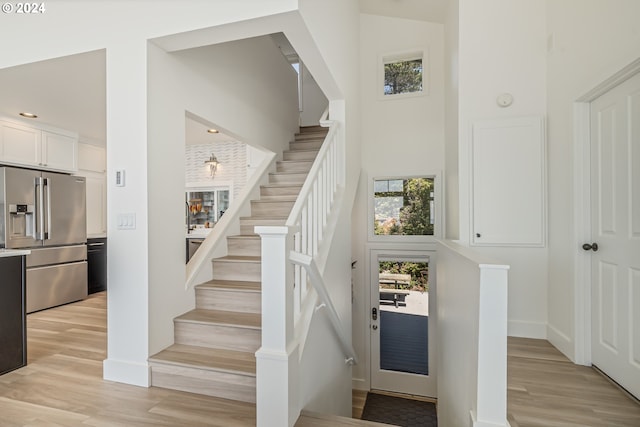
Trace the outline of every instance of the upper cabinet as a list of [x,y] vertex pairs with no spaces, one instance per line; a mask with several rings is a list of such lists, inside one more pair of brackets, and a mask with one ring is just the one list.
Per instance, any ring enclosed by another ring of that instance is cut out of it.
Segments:
[[102,173],[106,172],[106,153],[104,147],[83,143],[79,143],[78,146],[78,170]]
[[38,127],[10,121],[0,120],[0,163],[64,172],[75,172],[78,167],[78,135],[74,133],[59,129]]

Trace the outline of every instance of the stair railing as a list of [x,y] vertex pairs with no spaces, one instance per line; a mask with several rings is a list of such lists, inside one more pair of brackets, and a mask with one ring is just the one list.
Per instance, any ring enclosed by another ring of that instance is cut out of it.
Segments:
[[254,231],[262,237],[262,345],[256,354],[257,364],[257,426],[293,426],[300,412],[299,381],[300,358],[313,313],[320,307],[325,308],[345,356],[345,363],[356,363],[356,356],[322,277],[322,273],[336,226],[335,217],[330,214],[336,211],[340,204],[345,182],[345,151],[344,140],[339,131],[338,123],[327,120],[326,111],[320,125],[330,128],[289,216],[284,226],[257,226]]

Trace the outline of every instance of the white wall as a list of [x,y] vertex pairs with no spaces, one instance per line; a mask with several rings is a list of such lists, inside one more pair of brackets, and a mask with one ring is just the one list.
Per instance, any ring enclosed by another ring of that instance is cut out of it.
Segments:
[[[4,14],[2,20],[2,33],[12,36],[0,38],[0,68],[99,49],[107,48],[107,131],[109,263],[108,332],[108,359],[105,363],[105,378],[143,385],[148,385],[148,370],[146,362],[148,354],[148,278],[147,167],[147,39],[154,37],[294,10],[297,6],[296,0],[284,0],[224,2],[223,8],[219,1],[159,2],[141,0],[134,2],[118,2],[117,8],[111,1],[94,1],[90,2],[60,1],[48,4],[46,14],[26,20],[24,15]],[[129,231],[116,230],[117,213],[136,213],[137,229]],[[126,188],[115,187],[113,178],[117,169],[127,170]],[[153,19],[149,19],[149,10],[153,10]]]
[[[469,243],[471,187],[470,166],[471,126],[477,120],[531,115],[546,116],[546,4],[537,0],[459,0],[459,58],[458,62],[459,82],[458,90],[459,100],[459,153],[459,240],[464,243]],[[547,248],[496,248],[476,248],[479,252],[512,266],[509,272],[509,335],[546,338],[547,304]],[[497,106],[495,97],[504,92],[513,94],[514,101],[511,107],[503,108]]]
[[[232,187],[232,196],[234,200],[243,188],[247,181],[247,145],[238,141],[226,141],[211,143],[186,145],[185,150],[185,184],[198,184],[205,183],[209,186],[225,185],[225,183],[231,183]],[[214,153],[219,162],[214,178],[211,175],[209,166],[205,163],[210,157]]]
[[[354,272],[353,341],[360,363],[354,367],[354,387],[369,389],[369,284],[366,280],[369,258],[368,250],[373,248],[368,241],[368,202],[369,180],[377,176],[410,176],[440,173],[444,168],[444,30],[441,24],[363,14],[360,17],[360,85],[362,112],[362,171],[352,214],[352,259],[358,261]],[[425,49],[425,71],[428,77],[428,91],[425,95],[398,99],[379,99],[380,88],[379,79],[380,56],[410,50]],[[417,245],[405,244],[402,248],[415,249]],[[418,249],[424,249],[424,245],[419,245]],[[384,243],[375,247],[385,247]]]
[[319,124],[319,119],[328,105],[328,101],[327,99],[310,72],[302,62],[301,67],[302,71],[302,110],[300,113],[300,126],[315,126]]
[[589,230],[574,230],[573,202],[578,195],[573,185],[574,161],[574,135],[572,103],[591,89],[640,56],[640,28],[637,18],[640,14],[640,2],[633,0],[567,0],[559,2],[550,0],[547,4],[547,35],[553,39],[553,45],[548,55],[547,82],[547,93],[549,153],[549,253],[548,334],[550,341],[571,358],[581,358],[581,337],[576,335],[576,314],[581,309],[574,304],[576,286],[587,286],[586,292],[590,291],[587,284],[574,280],[576,257],[584,256],[580,247],[581,238],[589,238]]
[[458,116],[459,100],[458,86],[459,32],[459,0],[448,0],[447,5],[447,10],[445,26],[445,45],[444,49],[445,63],[445,163],[444,171],[445,215],[445,237],[449,239],[458,239],[460,222],[459,211],[458,140]]
[[[300,362],[300,386],[301,406],[307,410],[325,413],[330,413],[350,417],[352,410],[351,392],[352,378],[352,367],[344,362],[346,357],[337,339],[326,310],[320,310],[314,313]],[[351,297],[350,276],[351,272],[349,246],[341,236],[350,236],[350,210],[346,203],[339,214],[334,242],[330,249],[323,276],[327,289],[342,322],[344,331],[349,334],[351,330]]]
[[[298,120],[296,73],[286,61],[270,37],[259,37],[168,54],[152,44],[149,45],[149,214],[149,247],[150,355],[173,343],[173,317],[194,307],[193,289],[185,293],[184,224],[185,146],[184,142],[185,110],[216,124],[253,145],[266,147],[280,153],[286,148],[297,128]],[[221,163],[221,180],[224,168],[233,166]],[[238,154],[245,156],[246,150],[240,149]],[[247,166],[241,164],[242,173]]]

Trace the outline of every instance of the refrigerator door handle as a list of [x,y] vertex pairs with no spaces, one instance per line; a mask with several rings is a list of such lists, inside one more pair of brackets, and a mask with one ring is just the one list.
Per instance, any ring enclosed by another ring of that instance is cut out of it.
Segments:
[[51,239],[51,197],[50,180],[47,178],[43,178],[44,184],[44,188],[46,188],[45,199],[46,213],[46,217],[44,233],[43,240]]
[[44,240],[44,219],[43,210],[44,198],[42,177],[37,177],[35,182],[36,194],[36,204],[34,220],[35,224],[34,231],[34,240]]

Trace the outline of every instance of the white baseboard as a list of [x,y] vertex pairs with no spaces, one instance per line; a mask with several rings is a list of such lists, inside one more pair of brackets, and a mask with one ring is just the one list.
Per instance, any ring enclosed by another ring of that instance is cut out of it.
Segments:
[[356,378],[352,378],[352,388],[356,390],[368,391],[370,390],[370,386],[367,380],[366,379]]
[[103,378],[106,380],[144,387],[149,387],[151,378],[150,372],[150,368],[147,363],[139,363],[119,360],[107,359],[103,361]]
[[547,324],[545,323],[532,322],[510,320],[508,323],[508,336],[517,337],[539,339],[547,339]]
[[574,344],[570,337],[566,335],[549,323],[547,326],[547,340],[572,361],[575,361],[574,352]]

